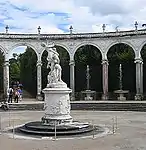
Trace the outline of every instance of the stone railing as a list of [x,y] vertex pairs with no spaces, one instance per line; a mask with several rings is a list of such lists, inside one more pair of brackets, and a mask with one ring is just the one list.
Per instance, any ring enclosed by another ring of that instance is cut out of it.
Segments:
[[129,36],[142,35],[146,35],[146,30],[130,30],[132,31],[127,31],[111,32],[95,33],[82,33],[66,34],[16,34],[6,33],[8,34],[4,33],[0,33],[0,38],[3,39],[39,39],[37,38],[42,39],[57,39],[55,40],[60,39],[60,40],[63,39],[74,39],[78,38],[76,39],[85,38],[101,38],[118,37]]

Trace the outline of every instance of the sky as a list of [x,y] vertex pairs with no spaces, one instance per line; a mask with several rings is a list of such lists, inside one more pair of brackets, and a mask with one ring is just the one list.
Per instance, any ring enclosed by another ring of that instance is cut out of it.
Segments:
[[136,20],[138,23],[138,29],[142,29],[142,24],[146,22],[146,0],[0,0],[0,32],[5,32],[5,26],[8,25],[9,27],[9,33],[37,33],[38,26],[42,27],[41,28],[41,33],[54,34],[61,33],[69,33],[69,28],[71,24],[73,27],[73,33],[96,32],[94,33],[102,32],[102,24],[106,24],[106,32],[114,31],[117,26],[119,31],[126,30],[130,30],[135,28],[134,24]]

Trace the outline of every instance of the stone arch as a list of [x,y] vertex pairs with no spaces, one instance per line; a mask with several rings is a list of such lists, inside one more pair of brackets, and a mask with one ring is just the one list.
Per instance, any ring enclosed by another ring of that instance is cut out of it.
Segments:
[[[32,44],[28,42],[16,42],[12,43],[9,47],[8,52],[7,58],[8,56],[10,66],[9,67],[11,70],[11,62],[12,58],[10,58],[10,56],[11,52],[12,52],[16,49],[21,46],[28,46],[26,47],[30,48],[31,52],[30,52],[32,55],[30,57],[32,57],[32,59],[29,58],[29,56],[29,54],[25,54],[27,55],[27,61],[25,62],[30,63],[29,61],[30,59],[32,63],[33,64],[27,65],[29,66],[25,65],[29,68],[26,69],[25,67],[21,67],[21,72],[23,69],[23,73],[27,72],[25,73],[27,74],[23,75],[20,72],[20,79],[18,80],[14,78],[10,78],[9,82],[11,82],[8,84],[12,85],[17,81],[21,82],[22,83],[24,88],[23,87],[24,92],[25,93],[27,93],[26,95],[31,97],[35,97],[37,93],[37,68],[36,66],[38,58],[38,53],[36,47]],[[31,69],[31,67],[32,65],[33,66],[32,68],[34,69]],[[11,71],[10,69],[9,73],[9,75]],[[24,93],[24,96],[25,99],[25,95]],[[23,66],[25,66],[24,64]]]
[[107,57],[107,54],[111,47],[112,47],[117,44],[125,44],[131,47],[134,52],[134,53],[136,57],[136,51],[134,45],[133,46],[130,42],[126,41],[120,41],[122,42],[115,41],[117,42],[112,42],[107,48],[106,55]]
[[[120,89],[120,83],[119,79],[120,73],[120,64],[122,64],[122,85],[123,85],[122,89],[125,90],[129,90],[129,96],[130,100],[132,98],[133,100],[136,90],[136,82],[135,84],[136,78],[136,69],[134,61],[136,55],[134,47],[133,47],[129,44],[126,43],[128,42],[113,42],[110,46],[107,52],[107,57],[109,61],[109,92],[111,92],[111,94],[116,90]],[[111,98],[115,98],[115,95],[111,95]],[[111,56],[110,58],[108,57]]]
[[36,55],[38,60],[38,53],[36,49],[32,44],[25,42],[19,42],[14,44],[13,44],[10,49],[8,53],[8,58],[10,54],[15,48],[16,48],[20,46],[27,46],[34,50],[34,51]]
[[[87,69],[87,65],[89,65],[90,79],[90,90],[93,90],[98,92],[97,100],[101,98],[102,86],[102,66],[101,62],[102,58],[102,54],[98,47],[88,42],[83,44],[80,44],[80,47],[78,46],[75,48],[79,47],[77,48],[74,54],[75,66],[75,89],[77,93],[79,92],[87,89],[87,75],[86,77]],[[97,79],[98,77],[98,81]],[[85,59],[82,59],[83,58]]]
[[91,45],[95,47],[100,51],[102,57],[103,54],[101,53],[103,53],[101,47],[94,43],[89,41],[90,42],[83,42],[79,44],[74,48],[73,56],[73,58],[75,54],[78,49],[83,46],[87,45]]
[[141,47],[140,52],[140,58],[143,58],[141,59],[143,63],[140,64],[141,68],[140,66],[141,70],[140,68],[142,75],[142,84],[143,90],[142,88],[143,92],[144,100],[146,97],[146,41],[145,41],[141,44],[140,49]]

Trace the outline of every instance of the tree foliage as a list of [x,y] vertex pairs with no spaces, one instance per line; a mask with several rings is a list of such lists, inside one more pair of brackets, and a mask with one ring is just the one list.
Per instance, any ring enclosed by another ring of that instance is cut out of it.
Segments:
[[20,64],[19,59],[16,58],[17,54],[16,56],[14,52],[13,55],[14,53],[13,58],[9,59],[10,69],[9,67],[9,72],[10,82],[15,81],[20,81]]
[[21,77],[20,79],[22,83],[23,84],[25,89],[35,96],[36,94],[36,78],[37,80],[36,67],[37,57],[35,52],[34,51],[34,50],[29,47],[27,47],[25,52],[22,54],[20,54],[20,56],[18,58],[20,62],[20,77]]
[[117,44],[113,46],[112,46],[108,52],[108,58],[109,62],[117,62],[119,63],[132,61],[134,60],[134,56],[135,56],[133,49],[128,45],[124,44]]
[[88,65],[86,64],[93,65],[101,63],[101,52],[95,47],[91,45],[86,45],[81,47],[76,51],[75,56],[75,61],[77,64],[81,64]]

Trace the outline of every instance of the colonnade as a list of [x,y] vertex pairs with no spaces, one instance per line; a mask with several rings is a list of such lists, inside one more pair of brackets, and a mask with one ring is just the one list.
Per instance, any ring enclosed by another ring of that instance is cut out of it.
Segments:
[[[135,99],[138,100],[142,98],[143,92],[143,60],[140,58],[135,58],[134,64],[135,62],[136,66],[136,92]],[[108,100],[108,65],[109,67],[108,61],[109,60],[105,59],[103,60],[102,61],[102,84],[103,92],[102,99],[104,100]],[[72,93],[71,98],[73,101],[75,98],[75,62],[72,58],[69,63],[70,69],[70,88],[72,89]],[[37,94],[38,96],[41,95],[42,87],[42,76],[41,69],[42,64],[41,60],[38,60],[36,65],[37,69]],[[4,63],[3,68],[4,80],[3,78],[4,84],[4,94],[6,94],[9,87],[9,62],[7,59]]]
[[[141,58],[137,58],[135,59],[136,69],[136,93],[135,98],[136,100],[140,100],[142,97],[141,97],[143,94],[143,60]],[[108,100],[108,69],[109,63],[108,65],[108,60],[102,60],[102,78],[103,92],[102,99],[104,100]],[[69,62],[70,68],[70,88],[72,89],[72,93],[71,98],[73,101],[75,98],[75,62],[74,60],[70,60],[70,64]],[[36,68],[37,66],[37,94],[38,96],[41,95],[42,87],[42,80],[41,69],[42,63],[41,61],[37,61]],[[4,80],[4,92],[6,95],[7,90],[9,87],[9,61],[5,61],[3,66]]]
[[[137,58],[135,59],[136,69],[136,92],[135,99],[137,100],[141,100],[143,93],[143,60],[141,58]],[[109,65],[108,60],[102,60],[102,79],[103,91],[102,100],[108,100],[108,67]],[[70,60],[69,64],[70,66],[70,87],[72,90],[71,100],[74,100],[75,98],[75,62],[74,60]],[[41,92],[41,62],[37,62],[37,92],[38,96]]]

